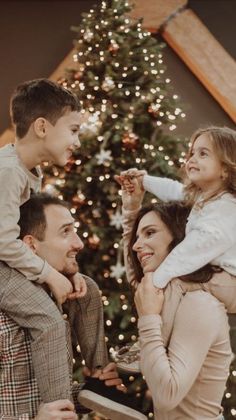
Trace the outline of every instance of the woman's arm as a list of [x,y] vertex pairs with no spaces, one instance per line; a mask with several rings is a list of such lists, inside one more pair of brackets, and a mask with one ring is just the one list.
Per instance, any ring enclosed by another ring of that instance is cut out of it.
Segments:
[[144,191],[140,187],[137,179],[133,179],[134,191],[131,193],[127,192],[122,181],[122,177],[116,176],[116,180],[121,185],[122,191],[122,213],[123,219],[122,223],[123,229],[123,245],[124,259],[126,272],[126,276],[129,283],[134,279],[134,272],[132,267],[129,261],[128,254],[128,246],[130,239],[132,228],[137,214],[141,207],[142,202],[144,195]]
[[[187,293],[182,299],[176,313],[170,342],[167,351],[164,346],[162,334],[162,320],[159,314],[143,314],[139,319],[138,324],[141,348],[141,367],[151,393],[153,398],[154,406],[162,410],[168,411],[174,409],[184,398],[190,390],[198,375],[201,369],[205,359],[212,345],[215,341],[220,328],[226,328],[225,324],[222,324],[222,307],[219,308],[220,304],[209,294],[202,291],[196,291],[191,293]],[[143,294],[142,299],[148,301],[151,306],[152,296],[147,294]]]

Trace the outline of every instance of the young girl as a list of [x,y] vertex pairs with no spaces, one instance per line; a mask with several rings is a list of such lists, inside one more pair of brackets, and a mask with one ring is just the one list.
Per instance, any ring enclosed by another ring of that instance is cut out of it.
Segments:
[[[183,241],[178,244],[153,274],[153,284],[159,288],[164,288],[172,278],[191,273],[209,263],[226,271],[236,277],[236,151],[236,131],[225,127],[210,127],[196,131],[192,136],[189,153],[185,167],[186,176],[183,184],[164,178],[150,176],[136,169],[131,169],[122,173],[121,177],[126,189],[133,192],[132,177],[138,177],[143,189],[152,193],[165,202],[172,200],[184,201],[192,206],[186,227],[186,235]],[[145,255],[145,267],[148,272],[149,258]]]

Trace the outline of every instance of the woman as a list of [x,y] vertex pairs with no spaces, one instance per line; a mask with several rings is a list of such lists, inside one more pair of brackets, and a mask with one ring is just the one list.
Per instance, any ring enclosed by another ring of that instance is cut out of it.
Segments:
[[[187,213],[186,209],[177,204],[158,204],[139,211],[142,195],[141,191],[129,195],[123,190],[125,258],[128,270],[128,278],[136,290],[135,301],[139,318],[138,324],[141,348],[141,368],[152,395],[155,411],[155,418],[159,420],[175,420],[192,419],[196,420],[222,419],[221,401],[224,391],[228,373],[231,356],[228,321],[225,307],[232,312],[232,303],[230,293],[224,293],[225,289],[212,290],[218,296],[218,300],[210,293],[206,293],[208,286],[207,281],[214,275],[210,285],[214,289],[213,279],[218,275],[210,265],[185,278],[172,280],[164,292],[154,287],[149,273],[155,271],[174,246],[183,239]],[[227,285],[235,290],[236,285],[232,284],[230,276],[225,279]],[[126,258],[129,250],[130,259]]]

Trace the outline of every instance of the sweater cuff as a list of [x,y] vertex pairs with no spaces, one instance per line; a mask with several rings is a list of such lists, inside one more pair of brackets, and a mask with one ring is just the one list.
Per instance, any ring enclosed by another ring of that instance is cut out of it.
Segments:
[[126,209],[123,207],[122,208],[122,215],[123,217],[127,217],[127,218],[129,217],[136,216],[137,212],[141,209],[141,206],[137,207],[137,208],[132,210]]
[[50,270],[51,272],[51,267],[45,259],[44,262],[43,268],[41,272],[38,277],[38,280],[36,282],[40,284],[44,283],[49,274]]

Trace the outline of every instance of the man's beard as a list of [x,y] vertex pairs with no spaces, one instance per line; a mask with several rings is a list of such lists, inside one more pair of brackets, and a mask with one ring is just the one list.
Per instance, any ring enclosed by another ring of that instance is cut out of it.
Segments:
[[63,268],[60,272],[66,277],[68,278],[72,276],[78,272],[79,270],[78,264],[75,260],[74,262],[69,264]]

